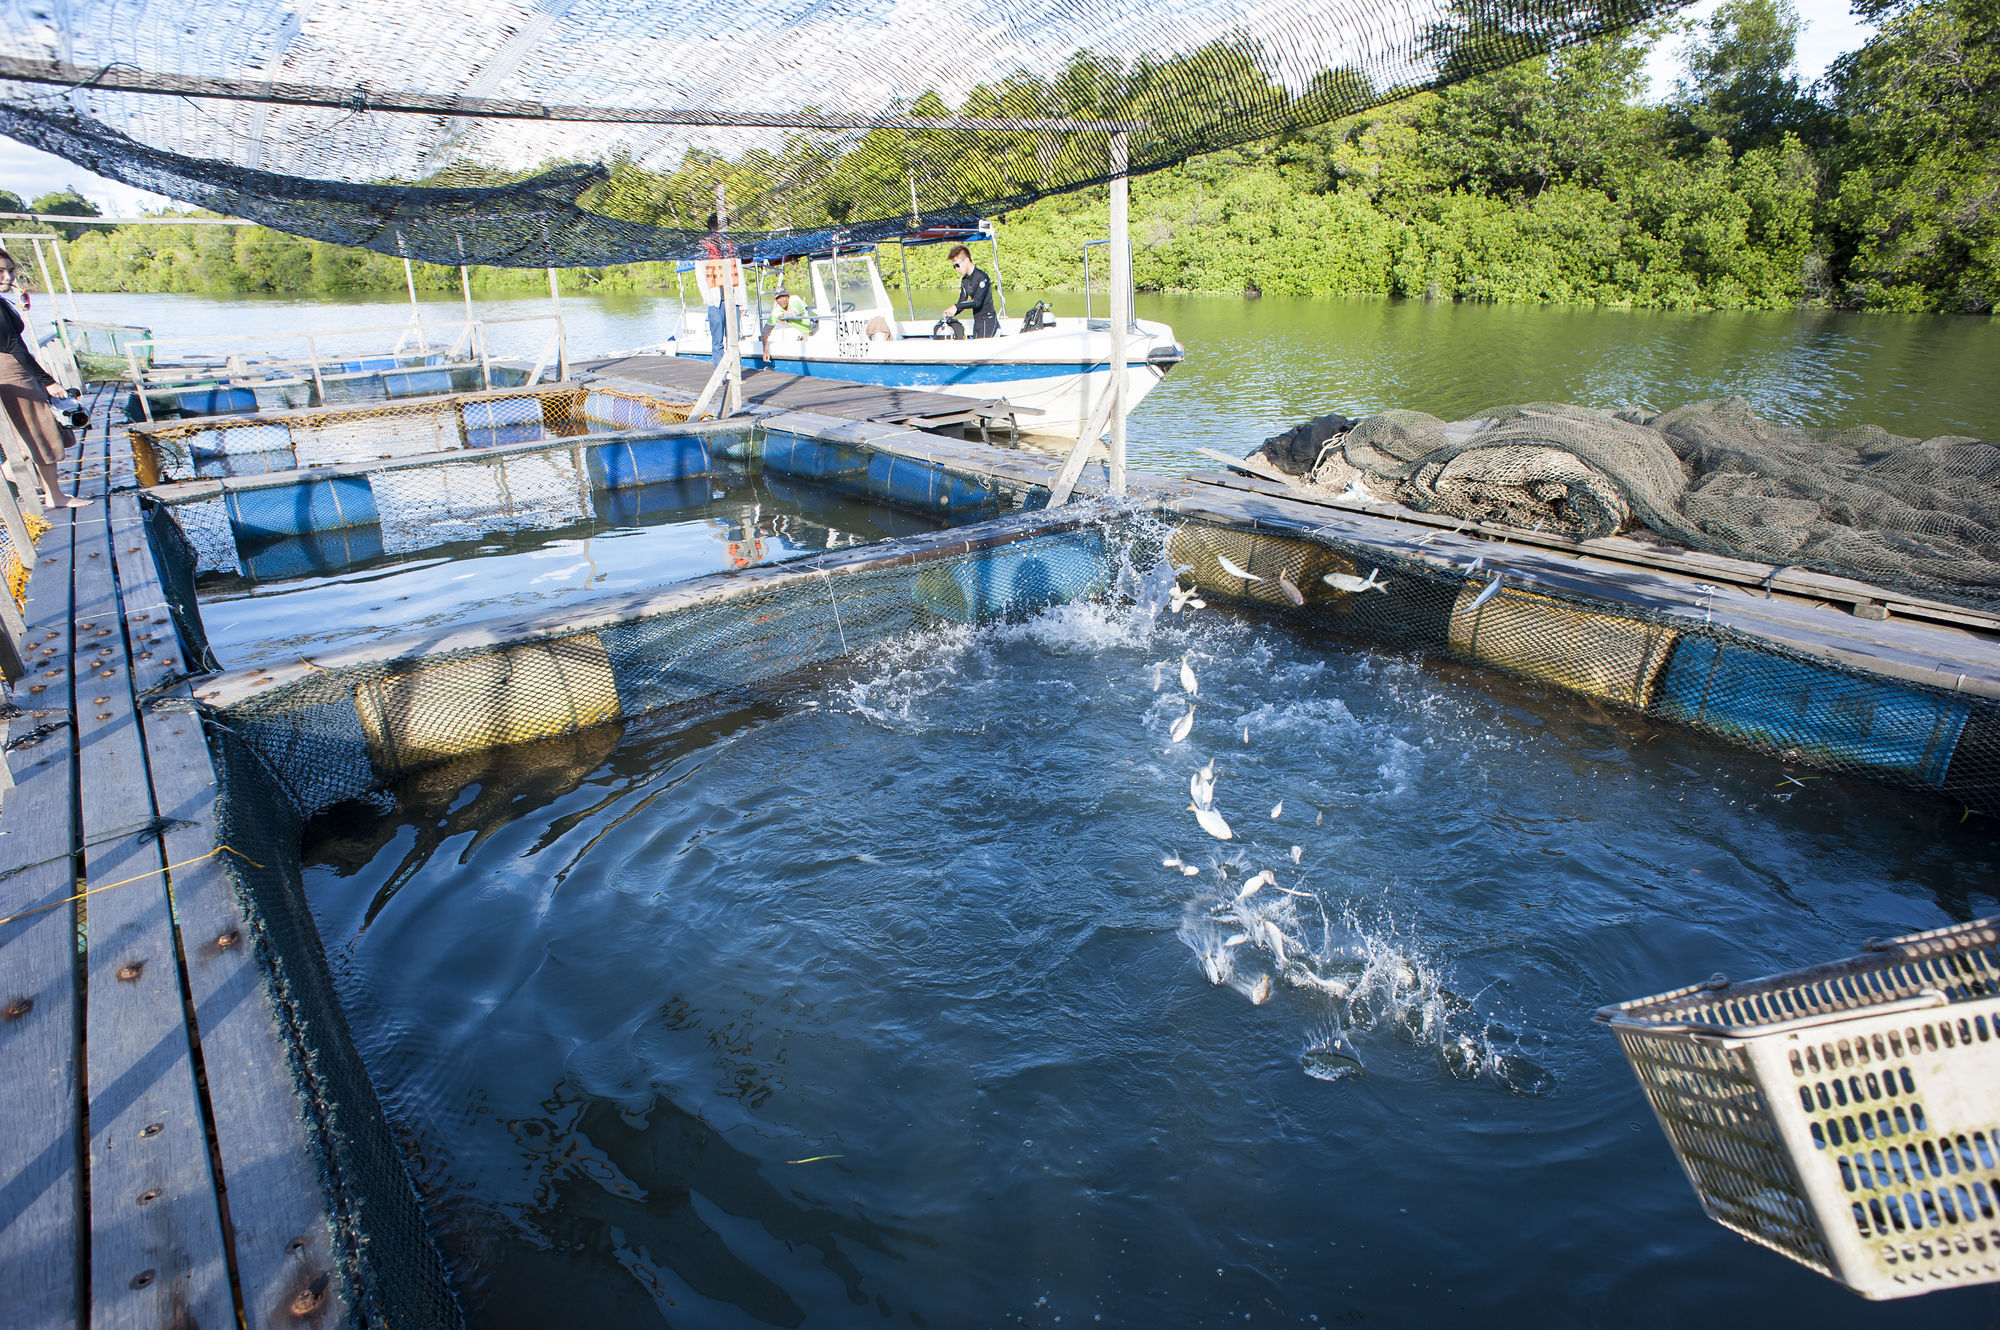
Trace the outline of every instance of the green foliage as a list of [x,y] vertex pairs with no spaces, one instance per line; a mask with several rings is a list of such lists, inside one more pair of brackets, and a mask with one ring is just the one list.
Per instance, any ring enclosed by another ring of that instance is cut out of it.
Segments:
[[[1861,0],[1885,24],[1879,36],[1835,68],[1827,106],[1800,92],[1792,68],[1798,21],[1787,0],[1729,0],[1693,38],[1687,79],[1666,107],[1643,104],[1643,64],[1669,24],[1619,33],[1259,143],[1216,151],[1133,181],[1134,278],[1141,289],[1563,302],[1694,309],[1836,303],[1905,309],[1991,310],[2000,283],[2000,0]],[[733,159],[691,151],[672,172],[616,161],[583,203],[612,217],[699,231],[721,185],[736,212],[807,231],[844,223],[859,201],[900,192],[927,218],[961,197],[1029,197],[1052,179],[1103,173],[1105,135],[1044,136],[942,129],[800,132],[779,148]],[[333,295],[400,292],[405,278],[400,260],[248,228],[171,225],[92,230],[69,249],[73,278],[84,289]],[[973,88],[956,114],[1146,119],[1170,85],[1160,65],[1118,66],[1081,53],[1048,85],[1019,79]],[[1105,234],[1104,188],[1096,187],[1043,199],[1002,216],[999,273],[1021,305],[1043,292],[1079,289],[1083,244]],[[1532,16],[1532,0],[1507,0],[1435,33],[1439,58],[1471,70],[1506,48]],[[1283,110],[1286,93],[1269,85],[1254,50],[1222,41],[1200,54],[1226,92],[1215,104]],[[674,289],[671,264],[568,271],[564,290]],[[884,252],[883,274],[899,286],[904,257],[917,286],[952,286],[942,247]],[[1374,94],[1359,74],[1330,71],[1292,105],[1365,105]],[[544,291],[539,271],[477,270],[474,290],[493,295]],[[417,265],[419,291],[457,294],[456,270]],[[932,92],[910,105],[912,116],[947,118],[955,108]]]
[[1829,220],[1834,274],[1857,304],[1895,309],[1990,313],[2000,299],[2000,0],[1928,0],[1917,4],[1878,0],[1869,12],[1887,21],[1874,40],[1838,62],[1829,76],[1843,129],[1832,155],[1836,178]]

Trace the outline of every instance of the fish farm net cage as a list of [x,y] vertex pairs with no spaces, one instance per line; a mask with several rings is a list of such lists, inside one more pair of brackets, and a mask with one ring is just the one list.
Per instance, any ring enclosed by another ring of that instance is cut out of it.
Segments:
[[1667,0],[1417,0],[1337,6],[1294,0],[1251,6],[1034,5],[947,0],[914,8],[870,0],[734,5],[657,0],[628,5],[526,5],[504,22],[471,3],[399,7],[335,0],[302,9],[283,0],[214,0],[191,25],[184,5],[143,0],[117,6],[11,6],[0,30],[0,132],[122,183],[298,235],[446,265],[591,266],[695,256],[716,185],[725,188],[733,225],[749,254],[789,254],[901,234],[914,224],[995,214],[1111,179],[1110,135],[1128,134],[1130,174],[1304,128],[1628,26],[1678,7]]
[[[1981,813],[2000,813],[2000,700],[1868,672],[1702,619],[1504,581],[1493,591],[1493,574],[1468,574],[1318,532],[1293,528],[1255,529],[1196,520],[1177,527],[1168,545],[1171,557],[1206,592],[1287,612],[1346,637],[1476,664],[1743,746],[1789,762],[1943,796]],[[1329,574],[1364,583],[1372,572],[1379,584],[1365,591],[1339,591],[1322,580]],[[1223,558],[1258,581],[1251,581],[1221,566]]]
[[239,476],[332,464],[480,449],[682,423],[688,416],[689,404],[630,386],[566,383],[552,387],[533,387],[291,411],[198,418],[130,426],[129,436],[140,482],[147,487],[198,476]]
[[1708,1213],[1720,1223],[1874,1299],[1900,1298],[1947,1287],[2000,1281],[2000,978],[2000,918],[1871,943],[1861,957],[1738,984],[1720,975],[1706,983],[1601,1009]]

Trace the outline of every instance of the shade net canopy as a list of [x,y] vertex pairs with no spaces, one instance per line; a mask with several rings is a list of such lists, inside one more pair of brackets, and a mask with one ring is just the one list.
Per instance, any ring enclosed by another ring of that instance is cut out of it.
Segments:
[[1111,135],[1127,132],[1131,174],[1316,124],[1598,35],[1676,7],[1673,0],[1085,0],[1059,5],[997,0],[208,0],[0,4],[0,131],[114,180],[299,235],[438,263],[575,267],[694,256],[718,183],[727,194],[732,232],[766,254],[885,239],[936,217],[990,215],[1111,179]]

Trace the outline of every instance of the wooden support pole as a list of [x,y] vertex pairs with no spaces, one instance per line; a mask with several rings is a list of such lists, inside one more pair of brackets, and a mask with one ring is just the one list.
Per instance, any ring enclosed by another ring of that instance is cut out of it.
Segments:
[[557,343],[556,354],[558,381],[566,381],[569,377],[569,364],[567,356],[566,329],[563,322],[560,295],[556,269],[552,265],[546,269],[551,299],[555,314]]
[[1128,327],[1131,321],[1131,257],[1129,227],[1128,135],[1121,130],[1110,135],[1110,167],[1113,177],[1110,183],[1111,315],[1111,357],[1110,486],[1112,494],[1122,496],[1126,493],[1126,407]]
[[[724,278],[722,296],[725,314],[725,346],[721,364],[724,374],[723,393],[718,418],[732,417],[740,409],[742,393],[741,382],[740,329],[737,304],[735,300],[737,263],[732,260],[723,264]],[[716,214],[719,233],[726,248],[729,225],[728,206],[724,187],[719,181],[715,187]]]

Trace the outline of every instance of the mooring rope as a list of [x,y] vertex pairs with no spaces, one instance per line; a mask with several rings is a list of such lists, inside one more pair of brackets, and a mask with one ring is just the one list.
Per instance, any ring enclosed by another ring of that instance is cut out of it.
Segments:
[[0,919],[0,926],[67,904],[104,891],[164,874],[170,871],[212,858],[224,852],[233,854],[260,871],[264,866],[231,847],[224,844],[204,854],[116,882],[88,889],[54,902],[50,902]]

